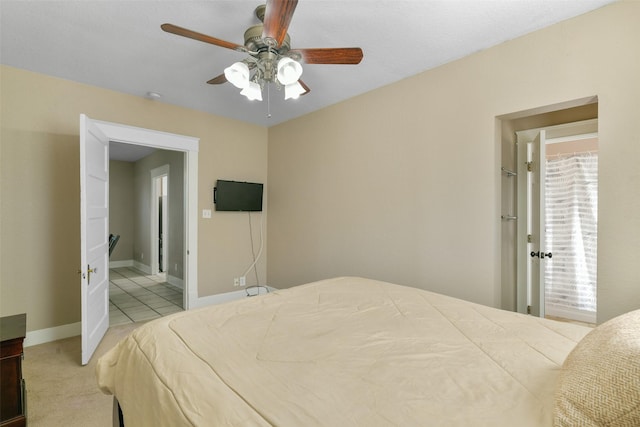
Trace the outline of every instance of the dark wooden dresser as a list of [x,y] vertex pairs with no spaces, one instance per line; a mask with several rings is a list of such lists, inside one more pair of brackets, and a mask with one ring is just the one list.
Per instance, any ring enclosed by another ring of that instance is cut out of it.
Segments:
[[22,375],[23,343],[26,332],[26,314],[0,317],[0,397],[0,427],[13,427],[26,426],[26,399],[24,381]]

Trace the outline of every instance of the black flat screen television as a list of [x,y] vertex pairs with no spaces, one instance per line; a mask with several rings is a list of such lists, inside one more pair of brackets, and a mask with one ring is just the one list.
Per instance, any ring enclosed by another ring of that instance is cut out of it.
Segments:
[[223,180],[218,180],[214,189],[214,202],[216,211],[262,211],[263,191],[263,183],[257,183],[243,182]]

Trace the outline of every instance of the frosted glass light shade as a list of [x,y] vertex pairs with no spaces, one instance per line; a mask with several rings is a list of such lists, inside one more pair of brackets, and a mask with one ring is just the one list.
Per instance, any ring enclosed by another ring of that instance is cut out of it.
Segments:
[[249,81],[250,73],[247,64],[241,62],[237,62],[226,68],[225,67],[224,74],[226,79],[231,83],[238,88],[244,89],[249,85]]
[[277,76],[278,80],[281,84],[286,85],[292,84],[298,80],[302,74],[302,68],[301,64],[294,60],[288,57],[283,57],[278,63],[277,70]]
[[262,93],[260,85],[254,82],[249,82],[248,84],[240,93],[245,96],[250,100],[255,100],[262,101]]
[[286,85],[285,88],[285,100],[290,99],[296,99],[306,91],[298,81],[295,81],[294,83]]

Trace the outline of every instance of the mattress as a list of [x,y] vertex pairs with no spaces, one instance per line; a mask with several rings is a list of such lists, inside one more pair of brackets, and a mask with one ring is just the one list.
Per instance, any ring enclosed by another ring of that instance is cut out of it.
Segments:
[[261,296],[172,315],[141,326],[97,361],[98,384],[102,391],[115,396],[123,409],[125,426],[406,426],[552,426],[554,391],[563,360],[591,328],[504,311],[418,289],[361,278],[345,277],[307,284]]

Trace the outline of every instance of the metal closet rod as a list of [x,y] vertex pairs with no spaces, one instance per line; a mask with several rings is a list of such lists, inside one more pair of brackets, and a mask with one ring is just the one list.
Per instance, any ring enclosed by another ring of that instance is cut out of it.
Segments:
[[508,176],[515,176],[518,174],[515,172],[510,170],[505,168],[506,167],[501,167],[501,171],[503,172]]

